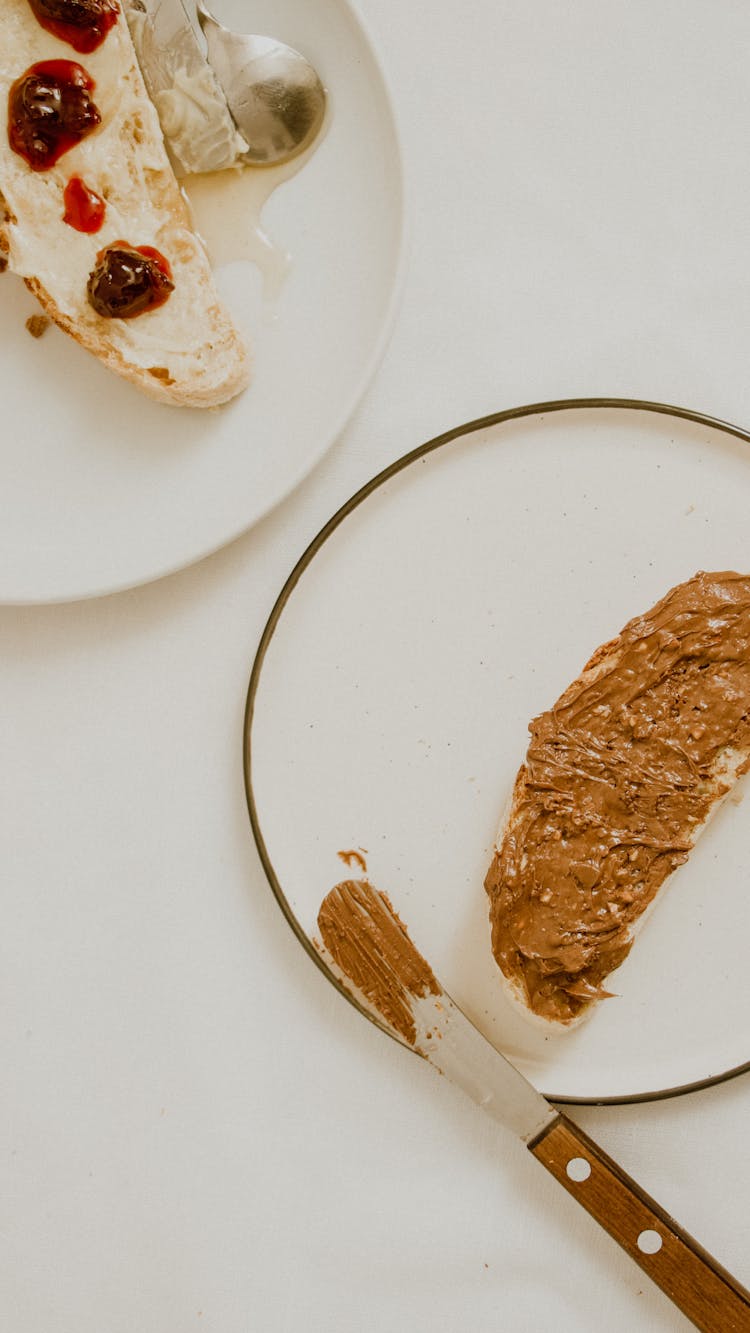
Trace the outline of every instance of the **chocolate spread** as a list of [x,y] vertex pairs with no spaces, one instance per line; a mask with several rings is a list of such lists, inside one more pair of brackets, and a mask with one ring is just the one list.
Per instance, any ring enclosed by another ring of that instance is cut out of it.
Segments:
[[357,867],[365,876],[367,872],[367,866],[364,853],[367,849],[342,849],[337,852],[337,856],[349,867]]
[[530,746],[515,783],[511,815],[484,883],[490,899],[493,953],[503,973],[525,996],[530,1010],[546,1019],[568,1024],[594,1001],[607,995],[602,982],[626,958],[632,943],[631,930],[669,874],[684,861],[711,810],[750,763],[750,576],[731,572],[701,573],[675,588],[645,614],[630,621],[617,639],[601,648],[551,709],[530,722]]
[[365,880],[347,880],[334,887],[323,901],[318,916],[318,924],[323,944],[337,966],[387,1022],[411,1044],[415,1043],[416,1031],[412,1008],[413,999],[440,993],[440,988],[428,964],[412,943],[403,924],[385,894],[375,889]]

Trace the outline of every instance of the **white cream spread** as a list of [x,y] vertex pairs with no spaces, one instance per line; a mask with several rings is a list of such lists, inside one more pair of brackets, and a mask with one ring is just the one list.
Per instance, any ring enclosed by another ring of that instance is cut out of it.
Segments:
[[[2,0],[3,41],[0,45],[0,188],[10,214],[19,220],[7,226],[9,267],[22,277],[34,278],[53,296],[59,312],[81,330],[88,330],[105,353],[110,350],[143,367],[167,365],[178,379],[196,372],[196,357],[210,359],[218,379],[223,359],[235,357],[230,323],[217,298],[207,254],[193,229],[165,150],[158,115],[145,89],[128,28],[122,13],[99,49],[78,59],[96,83],[92,95],[102,117],[100,127],[66,153],[50,170],[35,172],[10,148],[7,129],[8,95],[11,84],[37,61],[75,58],[72,48],[41,28],[26,0]],[[86,284],[101,248],[123,239],[134,245],[154,246],[166,256],[172,268],[175,288],[165,305],[134,320],[103,319],[88,305]],[[63,223],[63,191],[72,175],[78,175],[107,202],[103,229],[90,236]]]
[[157,111],[176,175],[182,177],[196,173],[216,172],[237,165],[249,147],[237,129],[214,73],[195,48],[189,32],[169,46],[158,43],[152,19],[140,6],[140,0],[131,0],[126,11],[132,37],[147,87]]

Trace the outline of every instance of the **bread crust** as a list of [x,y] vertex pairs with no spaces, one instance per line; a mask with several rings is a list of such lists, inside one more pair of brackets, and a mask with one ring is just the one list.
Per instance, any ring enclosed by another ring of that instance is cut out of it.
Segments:
[[62,312],[49,292],[35,278],[25,278],[25,285],[37,299],[47,315],[85,350],[95,356],[111,371],[132,384],[152,399],[169,405],[202,408],[221,406],[243,391],[249,383],[250,373],[246,347],[231,323],[227,327],[221,349],[230,367],[219,382],[210,375],[199,375],[192,379],[179,381],[172,378],[168,367],[156,364],[152,367],[144,368],[128,360],[117,347],[105,344],[96,332]]

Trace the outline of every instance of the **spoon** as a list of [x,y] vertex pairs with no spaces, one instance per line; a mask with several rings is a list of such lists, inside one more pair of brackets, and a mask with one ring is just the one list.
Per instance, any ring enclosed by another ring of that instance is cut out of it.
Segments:
[[299,52],[274,38],[236,33],[225,28],[208,10],[202,0],[196,0],[197,17],[207,42],[208,59],[221,86],[233,118],[250,147],[243,160],[254,165],[277,165],[297,155],[310,145],[321,128],[326,108],[326,93],[316,71]]

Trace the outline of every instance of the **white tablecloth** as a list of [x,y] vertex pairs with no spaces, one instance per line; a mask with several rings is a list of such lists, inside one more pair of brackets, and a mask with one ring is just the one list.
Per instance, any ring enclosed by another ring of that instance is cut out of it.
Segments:
[[[10,1333],[395,1333],[681,1330],[688,1323],[518,1145],[427,1068],[370,1027],[334,993],[298,947],[269,892],[248,828],[241,772],[241,728],[247,677],[264,619],[295,558],[335,507],[384,463],[449,426],[514,403],[599,393],[668,400],[750,424],[750,265],[747,248],[750,12],[744,3],[469,0],[462,5],[412,0],[359,0],[392,86],[405,146],[412,242],[403,301],[387,356],[358,414],[312,477],[253,532],[199,566],[140,590],[84,604],[0,611],[2,929],[0,933],[0,1326]],[[747,1128],[750,1082],[744,1078],[670,1103],[576,1111],[576,1118],[727,1267],[750,1284]]]

